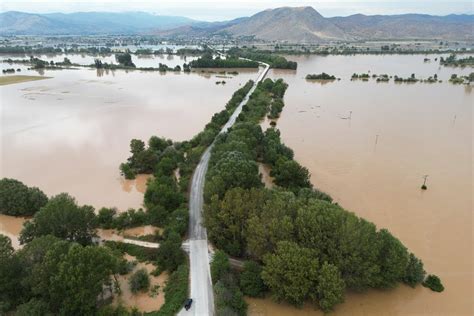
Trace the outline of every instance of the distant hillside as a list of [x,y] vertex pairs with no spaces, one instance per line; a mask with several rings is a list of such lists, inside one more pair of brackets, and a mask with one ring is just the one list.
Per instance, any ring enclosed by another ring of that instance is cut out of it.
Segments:
[[237,37],[244,36],[270,41],[307,42],[317,42],[335,40],[345,41],[350,40],[419,39],[467,40],[474,41],[474,15],[460,15],[434,16],[418,14],[395,15],[389,16],[379,15],[369,16],[358,14],[346,17],[325,18],[311,7],[283,7],[263,11],[251,16],[223,22],[203,22],[177,16],[162,16],[141,12],[112,13],[102,12],[83,12],[67,14],[58,13],[48,14],[33,14],[11,11],[0,14],[0,35],[81,35],[104,34],[152,34],[170,37],[206,37],[218,34],[226,34]]
[[328,18],[328,20],[335,24],[347,34],[355,38],[368,39],[443,39],[474,40],[474,15],[458,15],[436,16],[417,14],[411,14],[387,16],[379,15],[369,16],[358,14],[346,17],[342,17]]
[[254,36],[260,39],[281,41],[282,40],[301,42],[299,41],[314,42],[324,40],[349,40],[353,38],[336,25],[321,15],[311,7],[299,7],[297,8],[283,7],[280,8],[262,11],[235,25],[226,28],[223,30],[237,36]]
[[81,12],[66,14],[61,13],[41,14],[34,14],[12,11],[0,13],[0,35],[84,35],[107,34],[133,34],[145,32],[149,32],[154,29],[166,29],[175,28],[184,25],[189,25],[197,22],[189,18],[173,16],[160,16],[142,12],[111,13],[107,12]]

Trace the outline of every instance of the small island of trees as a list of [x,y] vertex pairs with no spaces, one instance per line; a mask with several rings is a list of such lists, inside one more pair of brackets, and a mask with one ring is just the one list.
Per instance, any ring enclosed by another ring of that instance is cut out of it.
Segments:
[[334,75],[330,75],[324,72],[323,73],[317,74],[310,74],[306,75],[305,79],[310,80],[326,80],[330,81],[332,80],[336,80],[336,78]]

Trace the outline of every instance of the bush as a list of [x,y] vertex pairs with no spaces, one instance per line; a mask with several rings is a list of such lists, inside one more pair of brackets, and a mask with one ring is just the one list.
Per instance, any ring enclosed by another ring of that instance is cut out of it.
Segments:
[[228,256],[223,252],[223,251],[220,250],[216,251],[214,255],[210,266],[212,279],[213,283],[215,283],[223,277],[223,275],[224,275],[230,271],[230,265]]
[[444,291],[444,287],[441,282],[440,278],[435,275],[428,275],[428,276],[422,284],[425,287],[429,288],[433,291],[437,292],[441,292]]
[[131,292],[135,294],[141,291],[142,292],[147,292],[150,286],[150,279],[148,273],[146,269],[142,268],[133,273],[129,280],[129,285]]
[[262,267],[257,263],[253,261],[245,261],[243,271],[240,276],[240,286],[243,293],[245,295],[253,297],[263,297],[266,287],[261,277]]

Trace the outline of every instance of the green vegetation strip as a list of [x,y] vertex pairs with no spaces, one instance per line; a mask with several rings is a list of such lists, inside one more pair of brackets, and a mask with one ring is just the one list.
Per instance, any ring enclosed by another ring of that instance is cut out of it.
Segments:
[[0,79],[0,85],[8,85],[13,84],[26,82],[30,81],[34,81],[48,79],[53,78],[51,77],[37,76],[17,75],[11,75],[7,76],[1,76]]

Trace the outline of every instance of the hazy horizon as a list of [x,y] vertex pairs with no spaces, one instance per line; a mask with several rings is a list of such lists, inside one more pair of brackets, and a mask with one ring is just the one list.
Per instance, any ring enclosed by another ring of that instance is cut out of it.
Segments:
[[250,16],[263,10],[285,6],[295,7],[306,6],[311,6],[325,17],[342,16],[357,14],[375,15],[379,14],[384,15],[406,14],[410,13],[419,14],[441,15],[458,14],[473,14],[473,6],[471,1],[443,1],[429,0],[409,1],[403,0],[393,1],[389,0],[375,1],[357,1],[353,0],[337,1],[324,0],[320,1],[284,1],[280,0],[272,1],[266,0],[255,2],[244,0],[228,2],[214,1],[192,1],[188,0],[174,1],[161,1],[157,3],[149,1],[137,1],[130,6],[130,2],[107,0],[98,2],[90,1],[70,1],[66,0],[60,1],[29,0],[29,1],[18,0],[16,1],[3,1],[0,7],[0,12],[13,11],[20,11],[30,13],[62,13],[85,12],[146,12],[158,15],[181,16],[203,21],[216,21],[229,20],[240,17]]

